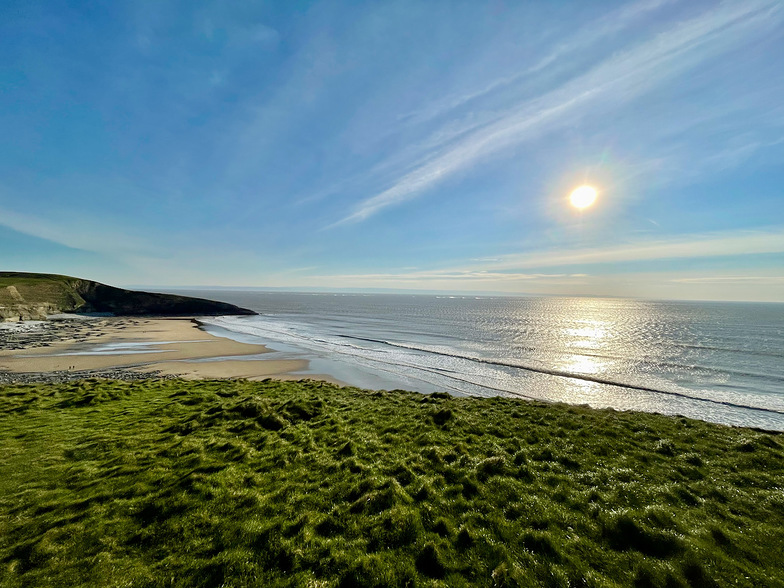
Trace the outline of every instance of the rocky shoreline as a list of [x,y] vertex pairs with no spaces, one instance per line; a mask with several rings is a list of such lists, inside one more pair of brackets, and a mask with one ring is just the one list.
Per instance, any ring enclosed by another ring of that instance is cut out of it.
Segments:
[[[86,342],[91,337],[97,335],[105,324],[105,320],[100,318],[90,319],[78,318],[80,319],[59,319],[36,322],[16,323],[5,323],[4,328],[0,328],[0,350],[21,350],[47,347],[64,340],[70,340],[76,343]],[[177,376],[163,374],[158,371],[142,372],[119,368],[98,370],[65,370],[49,372],[12,372],[0,370],[0,385],[9,384],[56,384],[94,378],[134,381],[154,379],[172,379]]]
[[162,378],[205,379],[238,378],[242,379],[293,378],[316,375],[309,371],[309,364],[305,359],[268,357],[269,350],[265,345],[235,341],[229,338],[216,336],[199,328],[199,320],[194,316],[185,317],[91,316],[57,315],[45,321],[9,323],[0,323],[0,386],[7,383],[58,383],[93,378],[137,381]]
[[10,323],[0,323],[0,350],[10,350],[31,349],[51,346],[54,343],[68,339],[79,343],[91,336],[99,333],[104,321],[100,319],[55,319],[57,320],[34,321]]
[[142,372],[120,369],[112,369],[110,370],[92,370],[49,372],[34,372],[14,373],[0,370],[0,385],[17,384],[57,384],[88,379],[107,379],[129,381],[137,381],[155,379],[176,379],[177,375],[163,374],[159,371],[151,372]]

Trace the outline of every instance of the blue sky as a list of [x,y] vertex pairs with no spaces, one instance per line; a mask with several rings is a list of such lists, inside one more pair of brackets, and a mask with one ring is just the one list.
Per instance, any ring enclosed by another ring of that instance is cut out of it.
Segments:
[[[338,2],[43,2],[6,0],[0,7],[0,264],[5,269],[73,274],[116,284],[405,289],[784,301],[784,4],[781,0],[584,2],[442,1]],[[581,212],[569,206],[569,192],[583,183],[598,188],[597,205]]]

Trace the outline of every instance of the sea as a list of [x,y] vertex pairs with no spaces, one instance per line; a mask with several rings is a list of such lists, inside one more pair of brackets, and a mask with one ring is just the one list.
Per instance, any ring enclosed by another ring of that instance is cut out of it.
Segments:
[[403,389],[428,393],[441,390],[457,396],[495,396],[679,415],[718,423],[784,431],[784,304],[669,301],[583,297],[515,297],[384,294],[339,294],[220,290],[178,291],[180,293],[225,301],[258,311],[258,316],[206,318],[204,327],[211,333],[239,341],[261,343],[274,350],[275,357],[308,359],[310,368],[303,376],[324,374],[353,386],[374,389]]

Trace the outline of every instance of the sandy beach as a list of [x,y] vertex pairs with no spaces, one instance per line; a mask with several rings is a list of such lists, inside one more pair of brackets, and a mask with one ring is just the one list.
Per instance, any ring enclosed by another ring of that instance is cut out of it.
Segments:
[[[211,378],[243,378],[253,380],[268,378],[335,380],[324,376],[303,373],[309,368],[307,360],[267,358],[270,350],[262,345],[247,344],[215,336],[200,329],[197,320],[190,318],[143,318],[110,317],[88,320],[57,321],[54,337],[50,325],[41,325],[39,338],[34,331],[17,345],[12,344],[0,351],[0,370],[14,374],[26,374],[77,373],[87,375],[91,372],[104,373],[108,370],[118,370],[145,375],[178,376],[188,379]],[[40,347],[37,339],[47,341]]]

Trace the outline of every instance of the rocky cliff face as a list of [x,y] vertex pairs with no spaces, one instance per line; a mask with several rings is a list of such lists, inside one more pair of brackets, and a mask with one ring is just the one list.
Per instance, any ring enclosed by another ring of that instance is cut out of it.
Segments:
[[30,274],[18,272],[0,272],[0,320],[44,320],[47,315],[66,312],[87,313],[109,313],[117,315],[181,316],[196,315],[251,315],[257,313],[226,303],[183,296],[127,290],[83,279],[47,274]]
[[56,314],[63,311],[59,310],[56,306],[45,304],[35,304],[31,305],[23,304],[18,304],[13,306],[0,306],[0,320],[7,321],[40,320],[45,320],[48,314]]

